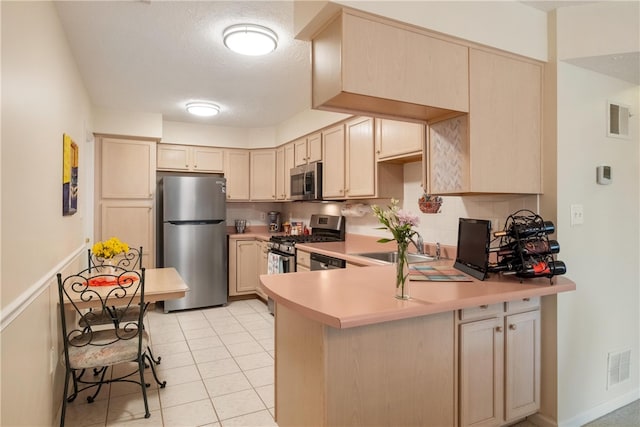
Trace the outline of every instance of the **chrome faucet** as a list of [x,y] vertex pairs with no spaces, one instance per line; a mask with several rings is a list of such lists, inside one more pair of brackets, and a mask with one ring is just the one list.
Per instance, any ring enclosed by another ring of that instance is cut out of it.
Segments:
[[441,250],[440,243],[438,242],[436,242],[435,252],[435,256],[436,260],[439,260],[441,257]]
[[413,243],[417,250],[419,254],[424,254],[424,242],[422,236],[418,233],[416,231],[416,240],[411,239],[412,244]]

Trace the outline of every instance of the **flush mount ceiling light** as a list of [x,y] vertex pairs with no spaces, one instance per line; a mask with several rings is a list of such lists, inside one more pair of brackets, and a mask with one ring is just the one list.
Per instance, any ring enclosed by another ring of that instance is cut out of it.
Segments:
[[245,55],[255,56],[264,55],[269,53],[276,49],[278,40],[276,33],[269,28],[257,25],[249,24],[237,24],[229,27],[224,30],[223,35],[224,45],[233,51]]
[[190,113],[194,115],[205,117],[213,116],[217,115],[220,111],[220,107],[215,104],[207,102],[191,102],[186,104],[186,110]]

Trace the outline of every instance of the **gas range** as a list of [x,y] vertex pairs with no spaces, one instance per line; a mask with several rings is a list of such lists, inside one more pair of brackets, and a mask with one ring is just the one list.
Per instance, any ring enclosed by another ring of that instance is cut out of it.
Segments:
[[317,215],[315,214],[311,216],[310,222],[311,234],[307,235],[286,235],[272,236],[268,244],[269,250],[291,255],[295,255],[295,243],[302,243],[336,242],[345,240],[345,218],[341,216],[323,215]]

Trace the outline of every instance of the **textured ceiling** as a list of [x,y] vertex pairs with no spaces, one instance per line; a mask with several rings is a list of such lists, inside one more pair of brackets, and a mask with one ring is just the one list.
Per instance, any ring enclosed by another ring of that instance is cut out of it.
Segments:
[[[90,97],[95,106],[111,109],[162,114],[164,120],[248,128],[271,127],[310,107],[311,78],[310,65],[310,43],[293,39],[293,1],[176,1],[144,0],[140,1],[55,1],[57,10]],[[279,46],[273,53],[262,57],[249,57],[236,54],[225,48],[222,42],[222,32],[226,27],[238,23],[254,23],[270,27],[279,35]],[[613,58],[599,57],[573,61],[577,65],[637,83],[640,78],[637,52]],[[193,117],[185,112],[185,103],[196,100],[209,100],[221,106],[221,114],[210,118]],[[546,11],[561,7],[590,3],[585,1],[522,1],[529,6]]]
[[[273,126],[310,107],[310,44],[293,38],[293,1],[145,1],[63,1],[55,4],[92,102],[99,107],[129,111],[161,113],[165,120],[203,123],[214,125],[251,128]],[[255,23],[270,27],[279,35],[279,46],[273,53],[262,57],[252,57],[235,54],[224,47],[221,34],[227,26],[238,23]],[[212,118],[196,118],[186,113],[183,106],[192,100],[209,100],[221,106],[221,114]]]

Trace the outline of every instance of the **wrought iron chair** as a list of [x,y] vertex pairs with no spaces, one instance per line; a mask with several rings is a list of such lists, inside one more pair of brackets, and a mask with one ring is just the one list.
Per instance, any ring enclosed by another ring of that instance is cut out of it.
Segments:
[[[63,278],[61,274],[57,275],[63,345],[64,351],[62,356],[66,370],[63,395],[63,402],[60,425],[64,426],[67,402],[71,402],[84,390],[95,388],[95,393],[87,398],[88,403],[92,403],[103,385],[114,382],[130,382],[140,385],[145,407],[145,418],[150,417],[147,399],[146,388],[150,386],[144,380],[145,361],[149,361],[148,347],[149,337],[143,327],[144,309],[144,286],[145,270],[129,271],[117,266],[115,274],[105,274],[102,267],[94,267]],[[106,378],[108,368],[117,364],[136,362],[138,367],[131,372],[116,377]],[[156,381],[162,389],[166,384],[158,379],[153,363],[149,363]],[[92,369],[95,373],[92,378],[85,378],[85,371]],[[96,313],[98,313],[110,322],[97,322]],[[99,307],[97,311],[86,311],[88,305]],[[73,389],[69,395],[69,383],[72,379]],[[138,316],[131,316],[132,310]]]
[[143,252],[143,247],[141,246],[138,248],[131,248],[126,252],[117,256],[112,259],[108,259],[97,255],[88,248],[88,267],[90,270],[94,267],[103,266],[109,266],[111,265],[120,267],[126,270],[132,270],[141,269],[143,266],[142,262]]
[[[97,255],[90,249],[87,250],[88,260],[88,266],[89,272],[94,271],[99,267],[119,267],[125,270],[139,270],[143,268],[143,247],[141,246],[138,248],[130,248],[129,251],[117,256],[112,260]],[[100,313],[98,309],[91,318],[95,325],[110,323],[109,313]],[[161,363],[161,357],[154,357],[150,347],[147,350],[151,361],[156,365]],[[134,309],[128,312],[129,319],[137,318],[137,311]],[[144,306],[145,314],[149,303]],[[117,309],[115,306],[111,309]],[[102,272],[104,269],[100,269]]]

